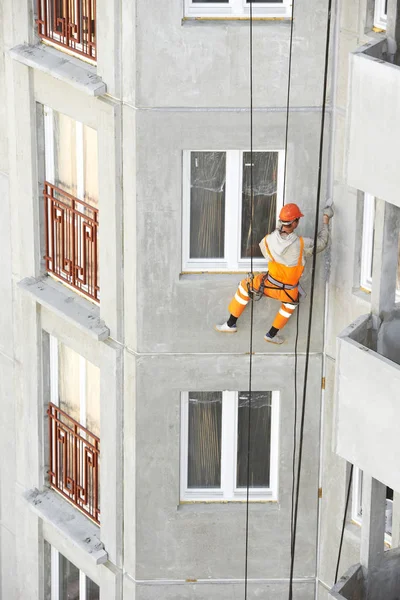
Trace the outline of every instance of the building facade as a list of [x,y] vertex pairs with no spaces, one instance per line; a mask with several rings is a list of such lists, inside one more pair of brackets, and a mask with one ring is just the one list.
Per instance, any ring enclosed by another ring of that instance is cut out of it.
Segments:
[[[248,416],[250,309],[241,318],[236,336],[219,335],[212,326],[227,317],[227,305],[239,281],[249,270],[252,250],[257,269],[265,264],[250,243],[250,136],[249,3],[243,0],[200,3],[196,0],[99,1],[4,0],[0,8],[1,247],[3,268],[1,326],[0,596],[8,600],[81,600],[242,598],[244,593],[246,525],[246,420]],[[349,596],[333,585],[350,465],[356,466],[339,574],[352,567],[357,581],[367,581],[368,568],[389,569],[396,559],[382,549],[397,543],[395,409],[391,401],[398,375],[395,308],[398,264],[397,171],[388,165],[387,150],[395,145],[397,71],[395,50],[397,9],[394,1],[362,0],[334,5],[321,200],[333,196],[336,206],[330,251],[317,259],[294,578],[295,600]],[[253,170],[255,238],[274,228],[282,202],[297,201],[305,216],[298,231],[313,235],[318,177],[327,12],[325,0],[295,1],[288,129],[287,102],[292,4],[288,2],[253,2]],[[262,340],[277,308],[274,301],[255,304],[252,367],[252,463],[249,513],[248,598],[283,599],[288,596],[293,472],[296,316],[286,325],[287,344],[276,348]],[[380,436],[394,441],[389,465],[376,439],[373,386],[362,374],[387,368],[387,395]],[[303,388],[310,296],[301,304],[298,325],[298,390]],[[367,153],[381,112],[391,115],[391,128],[381,122],[380,141]],[[373,462],[361,427],[355,444],[356,419],[365,418],[366,438],[376,443]],[[371,397],[368,412],[357,390],[361,379]],[[302,282],[309,292],[312,274],[308,265]],[[384,524],[385,510],[392,513],[391,530]]]

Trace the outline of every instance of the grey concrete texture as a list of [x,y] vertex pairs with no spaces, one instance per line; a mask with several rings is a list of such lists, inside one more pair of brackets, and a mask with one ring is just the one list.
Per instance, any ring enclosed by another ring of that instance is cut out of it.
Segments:
[[[245,534],[245,503],[211,503],[179,504],[180,474],[180,411],[181,391],[198,390],[248,390],[248,357],[216,355],[212,356],[140,357],[136,369],[136,489],[142,492],[136,495],[136,579],[227,579],[243,577],[243,558]],[[288,578],[290,559],[290,526],[292,471],[294,382],[293,377],[294,358],[283,356],[265,357],[255,356],[253,362],[253,390],[280,390],[279,502],[255,503],[250,506],[249,553],[249,578]],[[318,445],[321,357],[313,356],[310,361],[299,510],[295,577],[314,577],[316,560],[316,523],[319,449]],[[304,357],[300,357],[298,385],[301,390],[304,370]],[[131,499],[125,495],[125,502],[128,506]]]
[[[145,352],[247,352],[248,346],[249,308],[239,323],[240,333],[234,336],[224,336],[213,331],[214,324],[225,320],[228,315],[227,308],[239,281],[247,274],[221,275],[180,275],[182,268],[181,240],[182,232],[182,150],[187,149],[206,150],[232,148],[245,149],[249,147],[249,115],[244,113],[198,113],[178,112],[170,113],[141,111],[138,116],[136,169],[138,174],[136,203],[137,251],[137,317],[143,325],[138,330],[137,351]],[[301,235],[312,236],[315,216],[320,120],[320,113],[292,114],[289,133],[287,190],[286,201],[297,201],[305,215],[298,230]],[[274,150],[284,148],[285,115],[276,113],[256,113],[254,124],[255,137],[254,149]],[[322,351],[322,330],[324,299],[324,254],[319,254],[317,260],[318,268],[315,292],[311,352]],[[275,352],[275,348],[267,348],[262,336],[269,328],[280,303],[276,301],[263,299],[255,308],[255,352]],[[299,348],[305,350],[309,296],[301,308]],[[278,351],[292,352],[297,319],[293,318],[287,328],[289,343]],[[310,262],[302,279],[306,292],[310,292]],[[325,189],[323,185],[321,204],[325,202]],[[130,224],[126,222],[126,230],[129,235]],[[127,279],[135,275],[126,271]]]
[[[400,384],[400,366],[389,360],[349,337],[344,336],[339,339],[337,363],[336,432],[336,452],[346,459],[396,491],[400,491],[400,479],[397,467],[400,455],[397,445],[397,424],[400,417],[398,405],[392,401],[397,397]],[[379,397],[379,411],[375,408]]]
[[[222,600],[242,600],[244,596],[244,584],[239,584],[219,583],[217,586],[211,582],[208,584],[182,584],[163,586],[155,586],[137,585],[136,594],[134,597],[130,595],[126,596],[127,600],[156,600],[162,598],[162,600],[208,600],[217,596]],[[286,600],[288,596],[288,582],[266,583],[249,583],[247,593],[248,600]],[[308,582],[306,583],[295,583],[293,587],[293,596],[294,600],[310,600],[314,598],[315,588],[315,582]]]
[[[322,482],[321,519],[318,567],[318,579],[328,586],[333,586],[339,549],[340,538],[345,506],[348,469],[347,463],[333,451],[335,391],[335,362],[328,358],[325,364],[326,389],[324,402],[323,429]],[[360,547],[360,527],[348,521],[346,526],[339,568],[339,577],[351,566],[359,561]]]
[[50,75],[54,78],[65,82],[83,92],[93,96],[102,95],[106,93],[106,85],[96,73],[96,67],[88,64],[76,58],[60,52],[60,51],[42,44],[34,46],[30,46],[26,44],[20,44],[9,51],[10,56],[15,60],[27,66],[41,71]]
[[[138,81],[137,106],[205,106],[209,107],[232,106],[240,107],[249,105],[249,21],[182,22],[183,12],[183,1],[175,0],[165,3],[155,0],[142,0],[137,3],[136,24],[136,40],[137,66],[140,77]],[[315,106],[321,104],[324,61],[324,54],[321,50],[325,43],[326,21],[326,3],[321,0],[299,1],[296,5],[293,46],[292,101],[294,105]],[[290,21],[254,22],[254,96],[255,106],[286,106]],[[149,64],[156,66],[150,69]]]

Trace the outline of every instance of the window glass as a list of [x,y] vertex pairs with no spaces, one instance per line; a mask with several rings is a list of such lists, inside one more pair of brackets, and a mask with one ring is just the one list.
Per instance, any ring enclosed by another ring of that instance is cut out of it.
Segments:
[[[398,240],[398,262],[396,278],[396,295],[400,297],[400,233],[399,231]],[[396,299],[399,300],[400,298]]]
[[86,600],[99,600],[100,598],[100,587],[87,577],[86,578]]
[[[251,162],[251,152],[243,152],[242,175],[242,208],[241,231],[241,258],[259,257],[263,257],[258,244],[264,236],[275,229],[276,221],[277,181],[278,157],[277,153],[265,152],[254,152]],[[253,237],[251,233],[252,210],[253,208]],[[251,191],[253,187],[253,204],[251,200]]]
[[88,361],[85,361],[86,371],[86,428],[92,433],[98,437],[100,436],[100,369]]
[[221,484],[221,443],[222,421],[222,392],[190,392],[189,397],[189,422],[188,445],[188,488],[219,488]]
[[54,126],[54,184],[73,196],[77,196],[77,168],[76,121],[65,115],[53,110]]
[[231,0],[192,0],[193,3],[201,3],[208,4],[206,3],[219,4],[229,4],[229,1]]
[[191,152],[190,224],[190,258],[223,258],[224,252],[225,206],[226,156],[225,152]]
[[58,371],[59,407],[76,421],[80,422],[80,355],[67,346],[59,342],[58,347]]
[[69,561],[61,554],[59,554],[59,600],[79,600],[79,569]]
[[247,466],[249,419],[250,417],[250,454],[249,461],[250,473],[249,482],[251,488],[268,488],[270,483],[271,417],[271,392],[251,392],[251,409],[249,409],[249,392],[240,392],[238,403],[237,483],[237,487],[247,487]]
[[83,127],[83,142],[84,194],[84,198],[86,202],[95,207],[98,207],[98,156],[97,131],[85,125]]

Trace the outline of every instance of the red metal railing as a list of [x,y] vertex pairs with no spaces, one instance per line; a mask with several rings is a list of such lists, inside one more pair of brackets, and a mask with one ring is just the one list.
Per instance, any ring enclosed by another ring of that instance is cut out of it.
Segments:
[[38,35],[43,39],[47,39],[61,46],[94,60],[96,59],[96,0],[37,0],[37,15]]
[[79,200],[56,186],[45,181],[44,188],[46,252],[45,258],[47,271],[53,274],[93,300],[99,303],[98,266],[98,210],[83,201]]
[[49,421],[49,473],[50,485],[95,522],[100,524],[99,491],[99,474],[100,440],[63,411],[53,404],[49,403],[48,411]]

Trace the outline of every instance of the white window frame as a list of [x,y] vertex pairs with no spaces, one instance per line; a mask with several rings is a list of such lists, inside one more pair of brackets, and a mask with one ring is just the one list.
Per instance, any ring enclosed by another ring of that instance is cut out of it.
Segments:
[[381,29],[386,30],[387,26],[387,13],[385,12],[386,0],[375,0],[374,15],[374,27]]
[[[183,155],[183,209],[182,220],[183,224],[182,231],[182,271],[187,272],[217,272],[221,271],[236,272],[249,272],[251,262],[249,258],[242,259],[240,256],[241,246],[242,183],[243,173],[243,153],[249,150],[184,150]],[[224,258],[196,259],[190,257],[190,207],[191,185],[191,152],[224,152],[226,156],[225,217],[225,233]],[[278,216],[283,204],[283,198],[285,151],[274,149],[270,150],[255,150],[254,153],[261,152],[278,153],[276,216],[276,227],[278,223]],[[267,262],[264,258],[254,258],[253,263],[254,270],[265,270]]]
[[[362,526],[362,501],[363,479],[363,471],[354,465],[353,473],[352,492],[352,497],[351,520],[358,525]],[[389,499],[386,499],[385,524],[386,524],[389,517],[389,513],[393,514],[393,501]],[[388,533],[385,532],[385,544],[392,545],[392,536]]]
[[[247,489],[236,487],[237,463],[238,399],[240,393],[236,391],[222,391],[222,427],[221,450],[221,488],[203,489],[188,488],[187,476],[188,472],[188,440],[189,392],[182,392],[181,397],[181,470],[180,477],[181,483],[180,498],[182,502],[227,501],[246,501]],[[250,488],[249,497],[251,501],[278,501],[279,431],[280,392],[272,391],[270,467],[270,488]]]
[[[59,567],[59,558],[60,554],[57,549],[51,546],[51,600],[60,600],[60,593],[59,589],[60,585],[59,576],[60,578]],[[86,580],[87,576],[73,563],[72,563],[79,571],[79,600],[87,600],[86,587]],[[64,556],[65,560],[70,560],[68,559]]]
[[364,290],[371,292],[372,286],[372,269],[373,255],[374,233],[375,205],[375,200],[374,196],[366,192],[364,195],[363,220],[362,237],[361,260],[360,285]]
[[[250,4],[245,0],[229,0],[229,2],[224,3],[217,0],[213,3],[196,3],[191,0],[185,0],[185,17],[222,18],[249,18],[250,12]],[[272,3],[268,2],[253,4],[252,9],[252,13],[254,17],[277,18],[291,17],[292,13],[292,0],[284,0],[281,2],[276,2]]]

